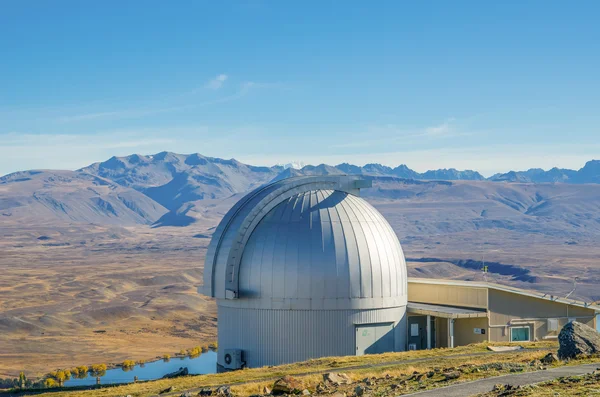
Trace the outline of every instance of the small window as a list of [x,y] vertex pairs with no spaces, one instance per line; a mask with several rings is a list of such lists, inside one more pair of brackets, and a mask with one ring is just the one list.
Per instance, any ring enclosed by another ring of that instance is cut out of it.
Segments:
[[511,327],[510,330],[511,341],[514,342],[530,341],[530,328],[528,327]]
[[412,324],[411,325],[411,337],[418,337],[419,335],[419,324],[415,323],[414,323]]
[[548,319],[547,328],[548,331],[558,331],[558,319]]

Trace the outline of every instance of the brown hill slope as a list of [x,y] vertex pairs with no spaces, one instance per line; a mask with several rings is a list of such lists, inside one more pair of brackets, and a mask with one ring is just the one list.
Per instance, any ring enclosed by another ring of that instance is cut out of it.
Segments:
[[61,171],[34,170],[10,174],[0,178],[0,222],[15,222],[28,226],[47,223],[64,222],[74,222],[122,225],[151,224],[166,212],[166,209],[145,195],[130,188],[124,187],[106,179],[77,171]]

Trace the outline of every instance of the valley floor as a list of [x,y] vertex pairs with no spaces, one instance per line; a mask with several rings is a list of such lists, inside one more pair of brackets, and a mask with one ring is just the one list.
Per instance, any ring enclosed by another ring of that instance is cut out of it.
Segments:
[[[37,377],[56,369],[98,363],[119,363],[127,359],[148,361],[164,354],[173,354],[184,349],[216,341],[216,306],[196,291],[202,277],[201,265],[208,240],[166,233],[148,228],[136,229],[115,228],[111,230],[101,227],[92,230],[76,228],[60,229],[49,227],[28,231],[3,229],[4,238],[0,239],[0,267],[2,274],[0,281],[0,377],[16,377],[21,370],[31,377]],[[40,233],[48,239],[38,240]]]
[[[56,369],[100,363],[119,363],[125,360],[146,360],[216,341],[216,307],[211,300],[197,293],[197,287],[201,285],[204,258],[213,228],[221,218],[215,215],[184,228],[139,226],[127,227],[75,224],[59,225],[55,223],[30,226],[3,221],[0,232],[0,377],[16,377],[21,370],[31,377],[37,377]],[[525,233],[500,228],[475,231],[449,230],[445,233],[433,233],[427,228],[436,222],[413,223],[409,210],[390,200],[373,203],[386,217],[399,235],[406,257],[410,276],[489,281],[565,296],[573,287],[573,278],[580,277],[573,297],[590,301],[599,299],[600,269],[597,264],[600,248],[592,236],[573,241],[536,233]],[[479,269],[484,260],[491,271],[484,276]]]

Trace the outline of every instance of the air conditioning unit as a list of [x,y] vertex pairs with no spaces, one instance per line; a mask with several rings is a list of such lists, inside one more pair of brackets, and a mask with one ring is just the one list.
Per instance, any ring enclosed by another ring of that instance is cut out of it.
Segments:
[[223,367],[227,369],[235,370],[243,368],[245,363],[242,359],[242,349],[224,349],[224,362]]

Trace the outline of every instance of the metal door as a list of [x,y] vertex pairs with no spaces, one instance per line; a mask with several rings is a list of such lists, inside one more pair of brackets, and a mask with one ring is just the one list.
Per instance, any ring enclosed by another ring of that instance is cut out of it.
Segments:
[[374,354],[394,351],[394,347],[395,341],[393,329],[393,323],[387,323],[383,324],[362,324],[356,326],[356,355]]
[[427,331],[426,327],[427,321],[427,316],[408,316],[408,338],[409,350],[411,345],[415,345],[414,346],[416,350],[427,349]]

